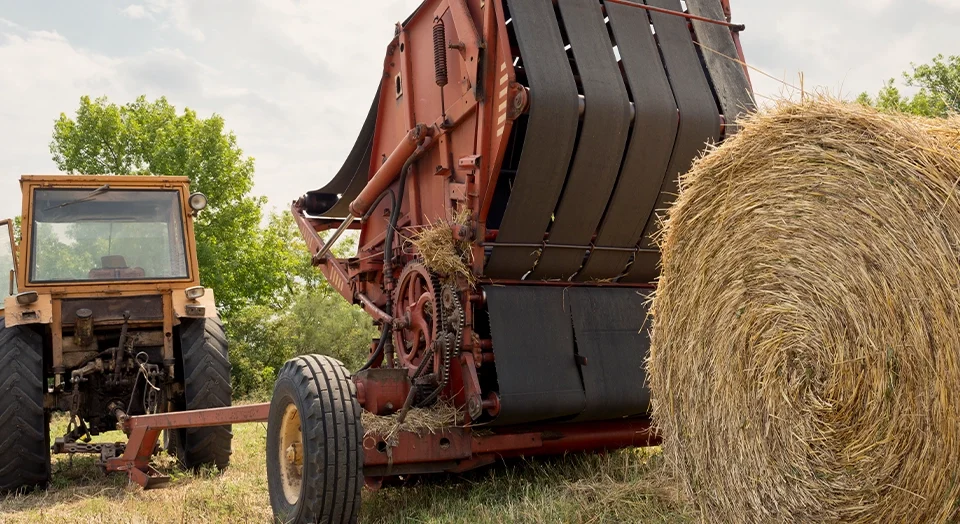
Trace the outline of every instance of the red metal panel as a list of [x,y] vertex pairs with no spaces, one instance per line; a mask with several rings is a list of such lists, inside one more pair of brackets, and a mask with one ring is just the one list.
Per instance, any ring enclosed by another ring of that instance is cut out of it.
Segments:
[[461,472],[488,464],[499,458],[533,455],[548,455],[582,451],[608,451],[630,447],[659,445],[659,437],[645,418],[628,420],[582,424],[550,425],[498,433],[475,433],[469,428],[449,428],[437,433],[427,433],[422,436],[409,432],[400,432],[394,447],[374,435],[369,435],[364,439],[365,475],[380,476],[404,473]]
[[270,403],[249,405],[137,416],[131,417],[124,422],[124,431],[130,435],[123,456],[107,460],[106,471],[126,471],[131,481],[135,482],[145,488],[156,487],[165,483],[169,479],[159,474],[149,466],[149,461],[156,447],[158,436],[162,430],[181,428],[225,425],[246,422],[264,422],[268,420]]

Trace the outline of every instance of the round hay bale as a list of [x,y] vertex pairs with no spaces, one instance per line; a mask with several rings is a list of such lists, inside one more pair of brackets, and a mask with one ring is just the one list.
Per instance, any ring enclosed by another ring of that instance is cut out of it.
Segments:
[[960,190],[960,126],[957,121],[934,121],[882,113],[857,105],[822,99],[779,107],[747,118],[741,132],[701,159],[683,180],[681,195],[668,214],[661,239],[662,273],[654,301],[649,377],[666,460],[705,520],[716,522],[937,522],[960,520]]

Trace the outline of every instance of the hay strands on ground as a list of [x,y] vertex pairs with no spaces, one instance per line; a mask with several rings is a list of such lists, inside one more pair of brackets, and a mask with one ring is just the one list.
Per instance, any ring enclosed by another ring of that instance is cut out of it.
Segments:
[[365,436],[376,436],[381,438],[389,445],[396,445],[399,433],[404,432],[411,432],[421,436],[427,434],[435,434],[451,427],[455,427],[462,418],[462,411],[451,402],[441,400],[429,408],[411,408],[402,424],[398,422],[399,412],[386,416],[378,416],[366,411],[362,413],[361,421],[365,431]]

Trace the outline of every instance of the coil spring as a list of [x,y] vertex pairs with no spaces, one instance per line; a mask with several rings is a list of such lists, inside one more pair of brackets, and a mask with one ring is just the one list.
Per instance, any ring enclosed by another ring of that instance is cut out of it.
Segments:
[[433,26],[433,37],[435,61],[435,76],[436,84],[441,87],[446,86],[448,82],[446,54],[446,46],[445,27],[442,20]]

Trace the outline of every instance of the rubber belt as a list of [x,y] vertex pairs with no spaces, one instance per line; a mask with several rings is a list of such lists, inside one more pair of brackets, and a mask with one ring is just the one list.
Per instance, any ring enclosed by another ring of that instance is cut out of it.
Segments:
[[586,403],[583,411],[576,420],[608,420],[648,413],[650,406],[650,392],[647,386],[646,362],[650,346],[647,316],[651,291],[632,288],[609,288],[581,286],[568,289],[566,295],[572,318],[577,354],[581,359],[580,371],[583,382]]
[[[648,219],[640,246],[644,250],[637,253],[628,273],[620,280],[626,282],[648,282],[656,279],[659,274],[659,257],[653,237],[659,229],[658,212],[662,212],[674,202],[679,187],[678,182],[679,175],[688,171],[692,162],[709,141],[714,141],[719,137],[720,127],[719,109],[707,80],[685,18],[651,11],[650,15],[679,112],[679,130],[670,163],[659,192],[654,211]],[[647,5],[681,12],[680,0],[645,0]]]
[[[639,244],[648,218],[652,214],[673,150],[678,128],[677,107],[671,87],[664,70],[655,38],[649,28],[649,18],[645,10],[608,1],[605,5],[635,108],[635,116],[632,133],[618,182],[596,240],[596,246],[630,248]],[[576,279],[580,281],[607,279],[619,276],[627,266],[632,255],[628,252],[594,250]]]
[[573,325],[570,313],[571,302],[566,289],[550,286],[494,286],[485,287],[496,366],[500,411],[494,424],[508,424],[539,421],[579,415],[583,411],[586,401],[582,382],[575,355]]
[[359,134],[351,151],[337,174],[321,189],[311,191],[306,194],[306,210],[309,215],[333,218],[345,218],[349,213],[349,205],[355,197],[359,195],[368,180],[370,160],[377,119],[381,90],[379,86]]
[[587,250],[548,247],[550,243],[566,245],[589,245],[607,206],[615,185],[629,134],[630,120],[629,99],[612,46],[603,15],[596,0],[558,0],[559,10],[581,81],[585,102],[585,108],[577,148],[555,218],[549,233],[549,240],[530,278],[537,279],[567,279],[579,270]]
[[[744,113],[753,111],[756,107],[750,83],[743,66],[727,57],[738,57],[738,51],[729,28],[715,24],[694,20],[692,24],[699,42],[709,49],[702,49],[703,61],[726,120],[725,137],[733,136],[738,128],[736,123]],[[716,20],[724,20],[724,12],[720,0],[686,0],[689,13]]]
[[[536,244],[541,243],[561,194],[576,140],[579,121],[578,92],[551,1],[507,0],[521,53],[522,64],[530,89],[529,119],[521,157],[510,197],[499,228],[497,242]],[[535,265],[537,257],[535,250],[523,247],[495,246],[484,270],[487,277],[520,279]]]

